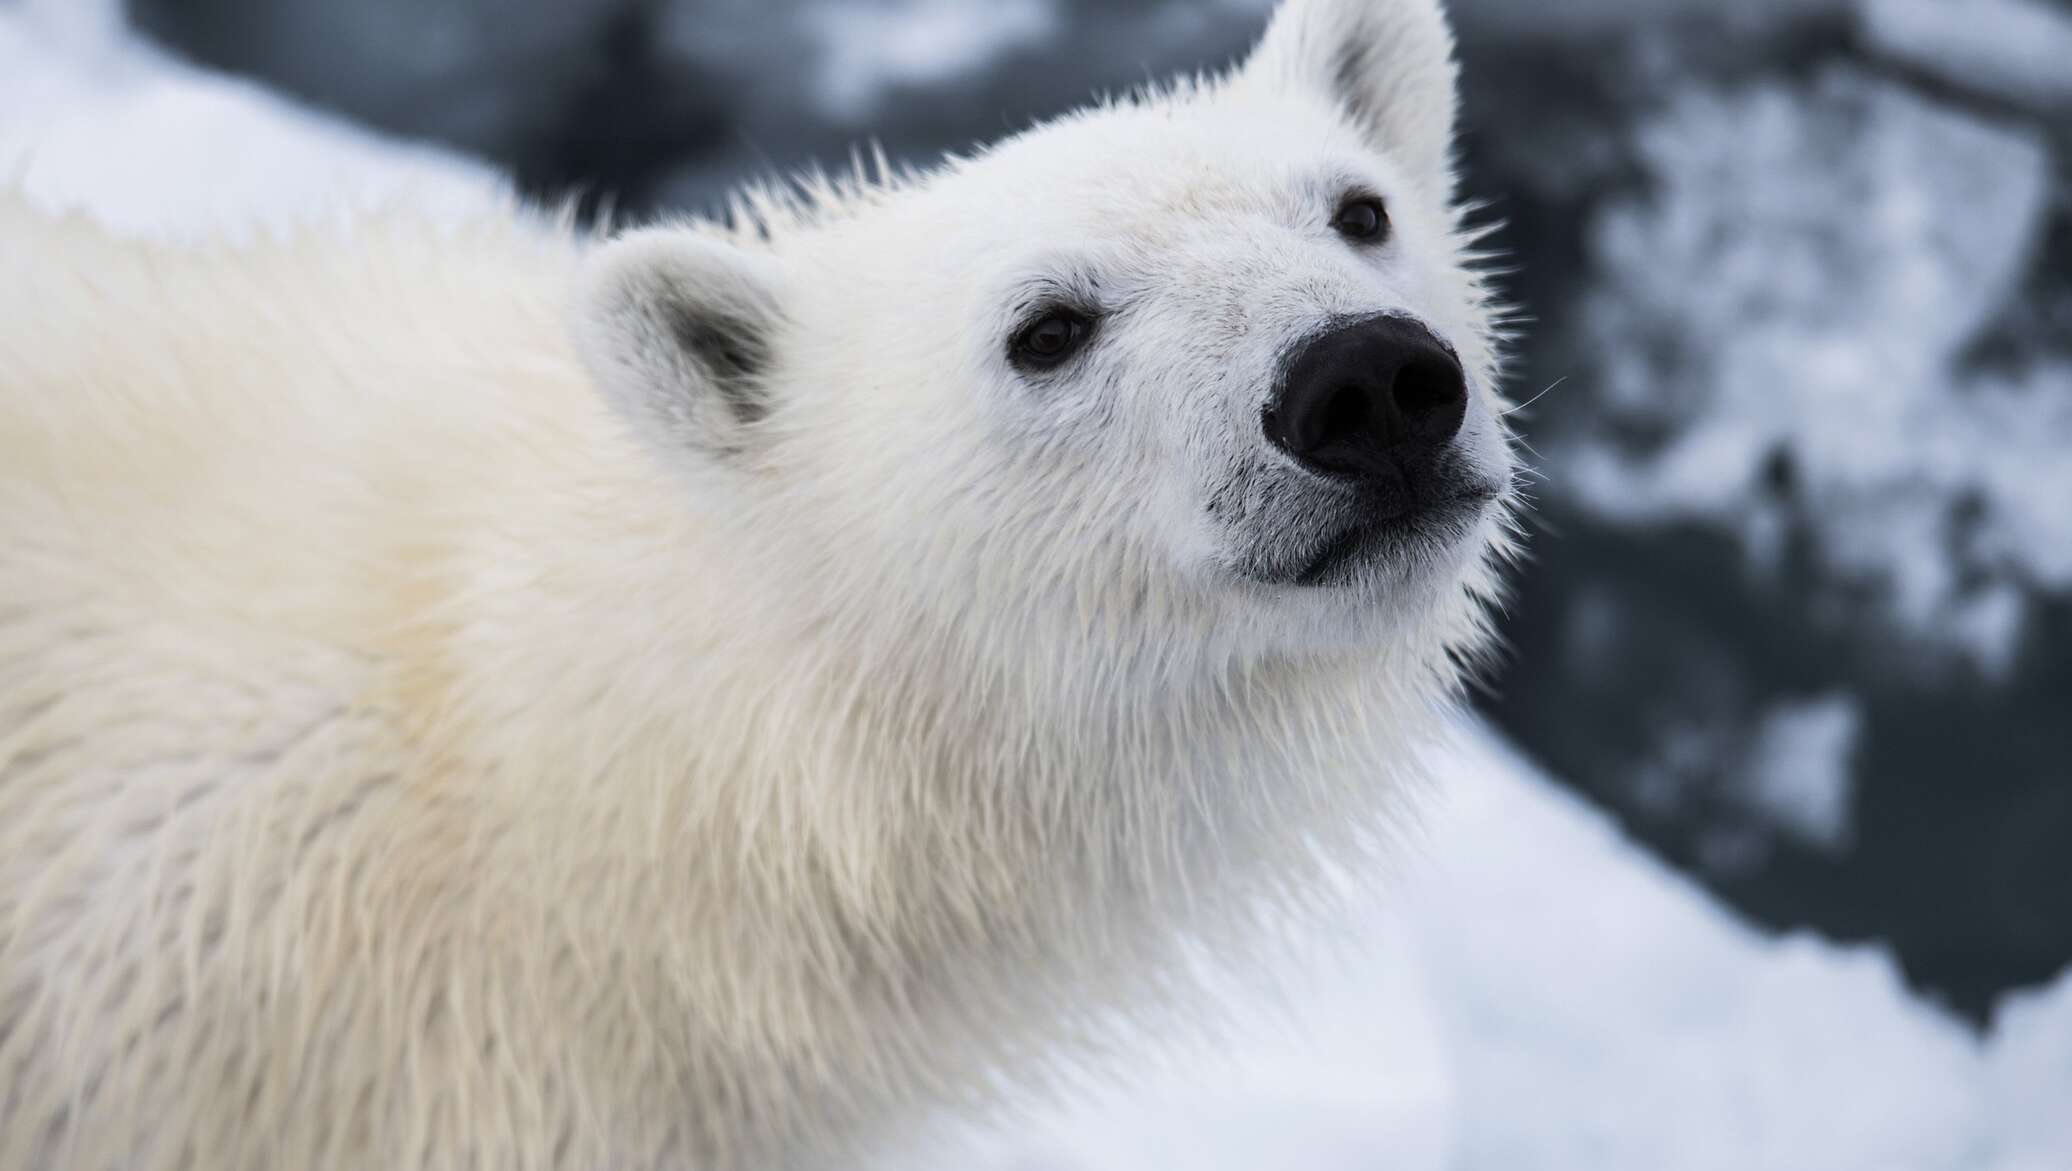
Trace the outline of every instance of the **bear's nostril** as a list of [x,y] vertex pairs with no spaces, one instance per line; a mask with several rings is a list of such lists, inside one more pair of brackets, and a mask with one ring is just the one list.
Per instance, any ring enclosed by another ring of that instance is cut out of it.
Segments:
[[1457,366],[1452,363],[1426,359],[1409,362],[1396,374],[1391,391],[1396,406],[1412,429],[1420,431],[1442,427],[1450,434],[1459,424],[1457,414],[1464,404],[1465,388]]
[[1360,387],[1348,385],[1340,387],[1329,399],[1318,421],[1316,432],[1318,444],[1358,442],[1371,426],[1371,414],[1368,394]]

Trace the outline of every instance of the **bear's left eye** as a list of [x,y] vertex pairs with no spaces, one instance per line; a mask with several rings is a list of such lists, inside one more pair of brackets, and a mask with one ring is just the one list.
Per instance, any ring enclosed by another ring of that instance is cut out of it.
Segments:
[[1011,357],[1015,364],[1025,369],[1047,369],[1059,365],[1084,345],[1092,330],[1092,320],[1086,316],[1070,309],[1052,308],[1024,327],[1014,337],[1011,348]]
[[1379,199],[1371,196],[1354,196],[1340,206],[1333,220],[1333,227],[1347,239],[1363,243],[1375,243],[1384,239],[1390,226],[1385,207]]

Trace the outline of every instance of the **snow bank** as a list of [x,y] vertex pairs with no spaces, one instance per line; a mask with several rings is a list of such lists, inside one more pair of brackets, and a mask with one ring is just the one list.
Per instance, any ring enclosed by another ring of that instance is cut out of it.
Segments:
[[[1622,839],[1615,829],[1478,729],[1439,765],[1442,784],[1421,857],[1337,938],[1297,939],[1277,960],[1287,991],[1280,999],[1229,989],[1234,1039],[1209,1058],[1144,1063],[1119,1075],[1128,1090],[1094,1093],[1009,1135],[968,1135],[944,1166],[1059,1171],[1289,1167],[1318,1171],[1386,1166],[1403,1171],[1702,1171],[1778,1167],[1849,1171],[2044,1171],[2072,1165],[2072,981],[2008,999],[1992,1037],[1982,1041],[1907,992],[1884,952],[1758,935]],[[40,201],[82,207],[125,230],[188,233],[329,217],[365,203],[408,196],[460,210],[495,184],[482,169],[427,150],[388,143],[245,86],[180,68],[130,44],[63,40],[22,11],[0,9],[0,173],[17,174]],[[1777,758],[1826,757],[1846,749],[1847,713],[1813,709],[1785,716]],[[1962,159],[2003,180],[2022,147]],[[1835,797],[1803,795],[1809,827],[1831,826]]]
[[1987,1041],[1909,994],[1882,950],[1759,935],[1621,838],[1616,829],[1480,730],[1440,767],[1446,789],[1428,829],[1427,856],[1336,944],[1319,942],[1288,964],[1288,1000],[1237,1006],[1237,1040],[1214,1059],[1124,1071],[1129,1090],[1109,1092],[1040,1120],[1028,1133],[979,1139],[978,1154],[945,1155],[943,1165],[1019,1171],[1142,1171],[1147,1168],[1441,1171],[1742,1171],[1752,1167],[1863,1171],[2038,1171],[2072,1161],[2072,973],[2048,990],[2011,999]]
[[115,230],[176,235],[243,233],[257,221],[277,224],[322,219],[405,199],[438,215],[456,215],[502,195],[508,184],[488,168],[433,148],[386,140],[327,115],[300,108],[251,84],[187,67],[120,33],[111,5],[85,0],[43,0],[19,10],[0,9],[0,183],[16,186],[37,204],[54,209],[84,208]]

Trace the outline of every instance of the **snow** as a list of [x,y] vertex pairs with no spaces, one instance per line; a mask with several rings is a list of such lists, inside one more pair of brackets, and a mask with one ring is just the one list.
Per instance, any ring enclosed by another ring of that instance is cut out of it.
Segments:
[[1785,701],[1772,707],[1763,715],[1743,765],[1736,793],[1742,801],[1768,816],[1766,821],[1808,846],[1832,853],[1844,853],[1851,840],[1850,814],[1853,795],[1852,757],[1863,719],[1860,703],[1847,693],[1835,693],[1804,700]]
[[1861,26],[1865,41],[1874,49],[1963,88],[2026,108],[2041,116],[2072,114],[2072,13],[2035,0],[1861,0]]
[[879,0],[867,3],[821,1],[805,9],[802,17],[821,54],[816,93],[824,114],[854,122],[870,117],[882,95],[891,88],[935,83],[976,72],[1002,53],[1041,42],[1054,31],[1056,16],[1054,0],[996,0],[981,6],[957,0]]
[[1849,0],[1739,0],[1728,6],[1713,0],[1562,0],[1561,4],[1540,0],[1453,0],[1449,12],[1460,25],[1480,32],[1497,31],[1503,35],[1592,40],[1597,45],[1630,29],[1697,15],[1745,24],[1817,17],[1844,7]]
[[1536,1171],[1705,1171],[1768,1167],[1854,1171],[2025,1171],[2072,1161],[2072,1125],[2059,1107],[2072,1102],[2072,972],[2050,989],[2013,998],[1986,1040],[1909,994],[1883,950],[1759,935],[1621,838],[1616,829],[1479,729],[1440,766],[1446,793],[1427,830],[1427,854],[1334,944],[1318,940],[1284,964],[1290,995],[1236,1007],[1235,1042],[1183,1064],[1153,1061],[1124,1075],[1127,1088],[1086,1099],[1018,1132],[945,1157],[942,1165],[1005,1171],[1138,1171],[1151,1167]]
[[[2061,1171],[2072,1153],[2072,970],[2050,987],[2009,997],[1984,1038],[1909,993],[1883,949],[1764,935],[1739,922],[1478,726],[1442,755],[1420,851],[1394,880],[1357,877],[1357,912],[1328,932],[1291,929],[1267,963],[1284,989],[1277,997],[1237,983],[1219,989],[1228,1024],[1217,1043],[1181,1050],[1147,1040],[1142,1057],[1093,1079],[1067,1103],[1007,1130],[948,1132],[937,1139],[941,1166],[998,1171],[1141,1171],[1148,1168],[1446,1171],[1728,1171],[1759,1166],[1874,1171]],[[0,166],[45,203],[81,207],[124,230],[183,235],[325,219],[390,198],[425,198],[459,212],[495,182],[482,168],[426,149],[384,141],[241,84],[196,73],[135,46],[56,35],[31,11],[0,8]],[[1845,763],[1855,721],[1846,703],[1819,698],[1774,713],[1754,758],[1800,780],[1765,782],[1766,799],[1792,803],[1807,833],[1845,833]],[[2015,221],[2027,212],[2028,146],[1949,130],[1950,169],[1974,173],[1972,194]],[[1786,135],[1784,158],[1746,157],[1735,121],[1764,119],[1760,100],[1673,111],[1662,131],[1722,137],[1707,168],[1801,163],[1812,146]],[[2006,242],[1988,234],[1931,251],[1921,280],[1998,280]],[[1725,229],[1714,210],[1673,187],[1662,211],[1631,210],[1629,226],[1607,228],[1612,259],[1657,240],[1650,216],[1694,216],[1690,230]],[[1922,233],[1948,192],[1870,186],[1863,219]],[[1832,281],[1807,273],[1791,302],[1814,318],[1799,334],[1773,323],[1768,336],[1804,356],[1819,349]],[[1863,152],[1897,152],[1910,174],[1916,149],[1878,119],[1933,117],[1907,110],[1872,116],[1867,147],[1828,142],[1845,155],[1835,171],[1862,177]],[[1824,418],[1813,405],[1783,402],[1771,442],[1804,442],[1816,467],[1833,437],[1795,438]],[[1866,296],[1906,298],[1903,276],[1843,249],[1843,280],[1869,280]],[[1730,295],[1751,295],[1738,265],[1790,262],[1774,245],[1714,265]],[[1940,344],[1893,338],[1902,375],[1941,361]],[[1741,391],[1709,387],[1727,403],[1693,409],[1747,412]],[[1749,208],[1757,223],[1783,215],[1781,195]],[[1675,507],[1712,507],[1709,496],[1686,492]],[[1977,395],[2020,398],[2027,389],[1980,387]],[[1747,471],[1737,456],[1718,467],[1728,478]],[[2047,510],[2019,524],[2059,524]]]
[[448,218],[501,196],[509,184],[488,168],[430,147],[387,141],[340,120],[292,105],[251,84],[188,67],[121,35],[110,5],[68,0],[44,0],[20,10],[0,9],[0,178],[48,209],[85,208],[114,230],[175,235],[243,234],[259,219],[271,224],[328,219],[402,200]]
[[1996,1024],[1996,1040],[1988,1065],[1989,1129],[1998,1136],[2002,1171],[2061,1171],[2072,1159],[2072,1096],[2067,1090],[2072,1068],[2072,971],[2066,971],[2048,988],[2012,994],[2002,1003]]
[[1989,671],[2004,670],[2018,646],[2022,589],[2072,590],[2072,368],[2047,361],[1987,376],[1968,372],[1965,351],[2016,291],[2049,208],[2051,159],[2039,135],[1944,108],[1892,84],[1837,68],[1810,82],[1764,82],[1729,91],[1686,90],[1639,130],[1640,158],[1653,183],[1642,194],[1614,201],[1597,221],[1591,243],[1600,277],[1589,307],[1590,347],[1606,358],[1599,391],[1615,422],[1553,458],[1553,484],[1610,520],[1633,522],[1703,519],[1741,533],[1758,563],[1777,554],[1781,515],[1810,530],[1827,571],[1872,588],[1893,626],[1925,643],[1947,642]]

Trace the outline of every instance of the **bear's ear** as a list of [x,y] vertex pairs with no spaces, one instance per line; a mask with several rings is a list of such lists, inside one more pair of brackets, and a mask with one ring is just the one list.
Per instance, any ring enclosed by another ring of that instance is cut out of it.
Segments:
[[1260,43],[1239,72],[1238,85],[1320,96],[1338,105],[1378,148],[1404,162],[1415,180],[1450,198],[1452,188],[1452,148],[1457,102],[1457,71],[1453,38],[1438,0],[1282,0]]
[[755,426],[770,410],[766,382],[780,310],[775,265],[717,238],[682,229],[644,229],[615,238],[587,260],[577,299],[576,341],[583,360],[613,406],[646,437],[670,450],[694,449],[718,456],[736,456],[750,446]]

